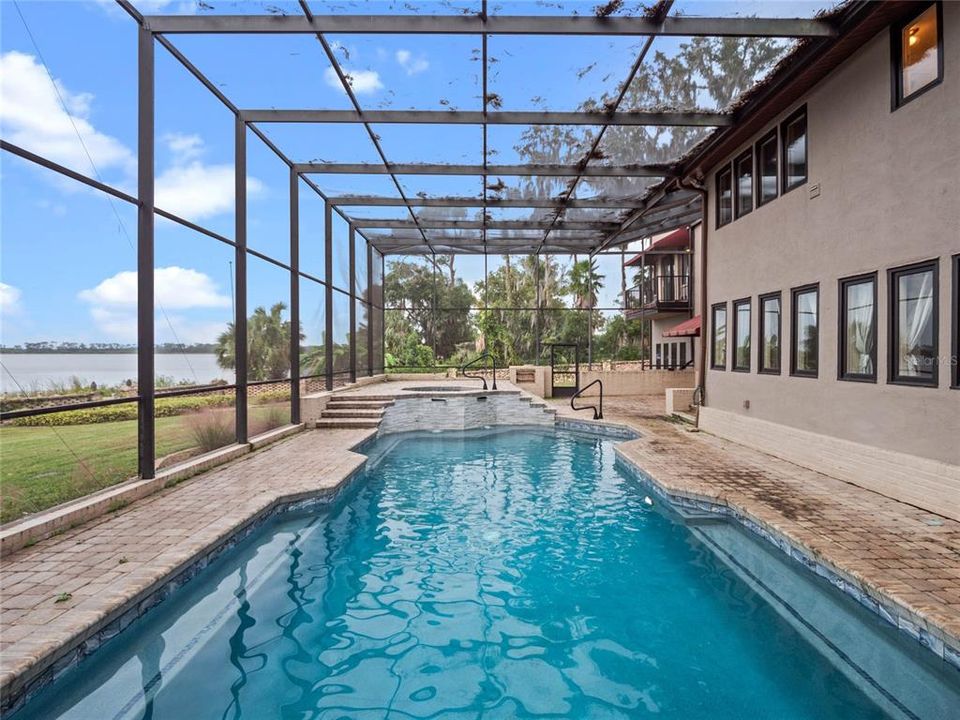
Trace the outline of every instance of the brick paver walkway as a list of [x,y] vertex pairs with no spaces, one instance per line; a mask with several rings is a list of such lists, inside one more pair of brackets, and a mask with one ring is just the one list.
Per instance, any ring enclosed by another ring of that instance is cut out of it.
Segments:
[[129,507],[4,557],[0,582],[0,684],[5,688],[15,677],[18,684],[32,676],[32,671],[46,666],[64,645],[72,646],[125,610],[131,601],[234,533],[249,520],[268,510],[277,500],[336,487],[366,459],[348,450],[374,433],[368,430],[306,431],[179,485],[136,502]]
[[[691,433],[688,426],[670,422],[663,417],[663,398],[657,397],[607,399],[604,404],[604,420],[634,427],[643,437],[619,445],[622,452],[669,492],[721,501],[801,545],[839,572],[876,594],[882,594],[926,621],[926,629],[936,636],[960,637],[960,523],[931,511],[918,508],[705,433]],[[560,415],[588,419],[589,413],[572,413],[567,402],[552,401]]]

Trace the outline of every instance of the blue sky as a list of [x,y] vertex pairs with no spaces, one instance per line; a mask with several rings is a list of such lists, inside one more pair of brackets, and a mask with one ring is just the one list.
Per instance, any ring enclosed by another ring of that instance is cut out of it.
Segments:
[[[136,192],[136,24],[110,1],[47,2],[2,0],[0,10],[0,133],[5,139],[127,192]],[[135,342],[135,274],[136,214],[133,207],[5,153],[0,158],[2,343],[13,344],[36,340]],[[231,238],[233,229],[233,117],[159,45],[156,52],[157,205]],[[380,36],[331,37],[364,108],[480,109],[479,38],[468,36]],[[177,36],[173,42],[240,107],[350,108],[317,41],[309,36]],[[490,89],[503,97],[503,108],[568,110],[615,87],[624,77],[639,47],[635,38],[538,38],[496,37],[490,39]],[[161,219],[156,228],[157,341],[212,341],[232,315],[231,247]],[[288,261],[287,168],[251,133],[248,143],[249,245]],[[397,162],[481,163],[480,128],[470,126],[376,126],[388,158]],[[295,161],[375,162],[379,159],[362,126],[267,125],[267,134]],[[811,15],[822,2],[680,2],[674,7],[688,14]],[[301,267],[322,278],[323,203],[308,189],[301,193]],[[288,276],[270,264],[251,257],[248,307],[288,301]],[[317,176],[317,183],[329,194],[397,194],[386,176]],[[401,177],[404,192],[452,195],[480,193],[480,178]],[[502,2],[489,5],[494,13],[589,12],[595,3]],[[514,145],[523,128],[491,127],[492,162],[517,162]],[[402,3],[328,3],[325,7],[344,12],[404,12]],[[608,279],[600,304],[613,306],[619,287],[619,266],[614,258],[601,260]],[[346,232],[341,222],[336,228],[335,283],[345,287]],[[460,274],[471,282],[482,278],[483,258],[463,257],[456,261]],[[161,1],[136,4],[149,12],[193,12],[194,3]],[[215,12],[263,12],[270,3],[211,2]],[[455,12],[478,3],[419,3],[423,12]],[[359,217],[404,217],[402,210],[357,210]],[[342,337],[347,305],[337,299],[336,336]],[[309,287],[301,291],[307,303],[322,303],[322,291]],[[670,53],[680,40],[658,38],[656,48]],[[578,80],[577,71],[595,61],[598,67]],[[305,327],[309,337],[321,330]]]

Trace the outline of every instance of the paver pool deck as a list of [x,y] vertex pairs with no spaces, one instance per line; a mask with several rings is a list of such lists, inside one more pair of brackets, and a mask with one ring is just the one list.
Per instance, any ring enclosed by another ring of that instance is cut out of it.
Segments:
[[[4,557],[0,577],[0,684],[7,696],[110,620],[129,611],[169,578],[281,500],[334,489],[363,464],[364,456],[350,450],[377,431],[356,429],[306,431],[71,530]],[[662,416],[662,397],[608,398],[604,407],[606,421],[635,428],[641,438],[619,444],[620,451],[668,492],[706,498],[734,507],[783,535],[875,592],[914,613],[933,635],[956,647],[960,632],[960,523],[705,433],[694,433]],[[392,383],[369,385],[349,391],[351,395],[384,395],[415,384],[442,384],[435,379],[425,383]],[[589,413],[574,414],[565,403],[555,403],[559,415],[585,419]],[[504,381],[500,389],[516,390]]]

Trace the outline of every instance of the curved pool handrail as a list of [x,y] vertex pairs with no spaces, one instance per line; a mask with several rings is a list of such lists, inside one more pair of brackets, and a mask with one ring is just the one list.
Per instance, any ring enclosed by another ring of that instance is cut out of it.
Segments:
[[488,351],[484,351],[482,354],[464,364],[460,369],[460,373],[464,378],[477,379],[481,380],[483,384],[483,390],[488,390],[486,378],[479,374],[470,374],[466,372],[467,368],[479,361],[485,359],[490,359],[493,371],[492,389],[497,391],[496,378],[496,364],[495,357]]
[[[594,420],[598,420],[603,419],[603,385],[602,380],[598,378],[582,388],[578,389],[571,398],[570,403],[571,408],[575,411],[591,409],[594,411]],[[576,398],[581,396],[585,391],[595,385],[599,385],[600,390],[599,401],[599,407],[592,405],[577,407],[574,402]]]

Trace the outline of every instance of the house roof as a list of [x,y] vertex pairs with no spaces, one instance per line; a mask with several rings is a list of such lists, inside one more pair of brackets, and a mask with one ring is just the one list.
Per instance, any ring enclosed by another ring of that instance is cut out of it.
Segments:
[[689,249],[690,245],[690,226],[685,226],[665,235],[656,241],[642,253],[636,255],[624,264],[628,266],[633,266],[643,264],[645,253],[654,252],[662,252],[681,251]]
[[662,333],[663,337],[696,337],[700,335],[701,323],[701,316],[698,315],[683,322],[671,329]]
[[[746,92],[728,110],[733,118],[731,124],[717,128],[689,150],[671,166],[673,176],[650,187],[641,197],[642,207],[629,214],[618,231],[611,233],[600,248],[610,247],[634,239],[652,225],[660,232],[691,223],[691,205],[661,213],[664,201],[677,193],[688,193],[693,185],[701,182],[717,164],[724,161],[744,143],[758,133],[884,28],[916,11],[916,4],[907,0],[891,0],[884,2],[849,0],[818,17],[832,23],[837,30],[834,36],[802,39],[777,65],[772,72]],[[694,201],[698,211],[703,202],[699,195]]]

